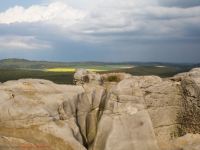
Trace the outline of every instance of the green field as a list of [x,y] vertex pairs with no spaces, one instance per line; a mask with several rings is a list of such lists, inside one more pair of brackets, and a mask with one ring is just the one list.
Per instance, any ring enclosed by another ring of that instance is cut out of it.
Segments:
[[[0,82],[5,82],[9,80],[16,80],[24,78],[33,78],[44,79],[52,81],[55,83],[60,84],[73,84],[73,76],[74,72],[50,72],[31,70],[11,69],[7,69],[3,68],[5,69],[0,69]],[[169,77],[173,76],[178,73],[188,71],[192,68],[187,67],[183,68],[164,67],[166,68],[150,67],[133,67],[135,68],[126,69],[110,70],[106,72],[125,72],[135,76],[152,75],[156,75],[162,77]],[[107,73],[105,72],[98,72],[101,73]]]
[[73,84],[73,74],[75,73],[71,73],[53,72],[35,71],[31,70],[27,70],[11,69],[0,69],[0,82],[3,82],[1,83],[11,80],[16,80],[26,78],[40,79],[44,79],[52,81],[55,83],[60,84]]
[[3,82],[1,83],[11,80],[16,80],[20,79],[27,78],[44,79],[52,81],[55,83],[62,84],[73,84],[73,75],[76,68],[78,68],[93,69],[90,71],[94,71],[99,73],[103,73],[113,71],[117,71],[120,69],[126,69],[123,67],[129,67],[131,66],[123,65],[115,65],[97,66],[89,66],[83,65],[85,66],[74,66],[70,68],[72,69],[60,68],[54,68],[53,70],[41,69],[33,69],[27,68],[29,69],[23,68],[18,69],[6,68],[0,68],[0,82]]

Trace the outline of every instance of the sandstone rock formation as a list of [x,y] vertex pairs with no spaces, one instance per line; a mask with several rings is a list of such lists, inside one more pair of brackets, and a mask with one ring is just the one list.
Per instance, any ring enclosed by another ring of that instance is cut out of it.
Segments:
[[[31,149],[35,147],[35,148],[39,148],[39,146],[38,147],[33,144],[19,138],[15,138],[11,137],[0,136],[0,149],[5,150],[11,150],[15,149],[13,150],[22,149],[27,150],[31,148]],[[42,147],[42,146],[40,148],[50,148],[46,146],[44,146]]]
[[0,85],[0,91],[1,95],[0,100],[0,111],[1,109],[0,118],[0,135],[7,137],[19,138],[35,145],[40,146],[49,146],[53,149],[68,149],[74,150],[76,149],[85,150],[85,148],[82,144],[83,142],[82,138],[77,122],[76,118],[79,117],[79,114],[87,112],[90,108],[87,101],[85,92],[82,87],[76,86],[71,86],[57,85],[49,81],[33,79],[22,79],[24,80],[11,81],[4,83]]
[[120,82],[110,90],[106,104],[105,110],[98,125],[98,129],[96,137],[92,146],[94,150],[108,150],[119,149],[134,150],[138,149],[145,150],[158,150],[157,141],[156,141],[152,124],[148,111],[147,111],[145,102],[141,91],[138,82],[134,78],[132,79],[127,79]]
[[85,83],[90,83],[94,84],[101,85],[103,84],[103,80],[101,75],[95,73],[84,69],[76,69],[74,76],[74,83],[77,85],[81,85]]
[[[74,75],[74,80],[77,85],[58,85],[46,80],[32,79],[23,79],[16,81],[10,81],[0,84],[0,145],[7,149],[12,149],[15,145],[17,149],[21,146],[32,146],[32,148],[39,146],[45,146],[53,150],[116,150],[182,150],[199,149],[200,137],[200,68],[196,68],[186,73],[182,73],[170,78],[165,79],[155,76],[137,76],[123,75],[123,80],[118,83],[103,82],[103,78],[110,76],[108,75],[102,75],[82,69],[77,69]],[[30,149],[30,147],[23,147],[25,148]]]
[[160,149],[163,150],[200,150],[200,135],[198,134],[186,134],[185,136],[177,138],[178,139],[171,140],[165,143],[160,143]]
[[182,103],[183,109],[181,117],[182,127],[182,134],[191,133],[200,133],[200,68],[194,68],[196,69],[192,69],[190,72],[186,73],[182,73],[175,76],[174,79],[176,81],[178,80],[181,84]]

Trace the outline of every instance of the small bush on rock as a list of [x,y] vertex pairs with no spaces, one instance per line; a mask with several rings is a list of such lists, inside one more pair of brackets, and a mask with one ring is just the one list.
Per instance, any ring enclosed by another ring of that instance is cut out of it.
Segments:
[[108,81],[111,82],[119,82],[119,79],[116,75],[112,75],[108,77]]

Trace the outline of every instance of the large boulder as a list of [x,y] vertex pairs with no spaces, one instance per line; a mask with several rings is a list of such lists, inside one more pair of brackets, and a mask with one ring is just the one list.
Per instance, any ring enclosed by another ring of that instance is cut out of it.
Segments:
[[22,79],[17,81],[9,81],[0,85],[0,135],[4,137],[18,138],[29,142],[33,145],[49,146],[51,149],[60,150],[85,150],[95,138],[97,129],[97,125],[104,108],[106,96],[106,92],[104,87],[94,84],[85,84],[81,86],[63,85],[54,84],[53,82],[45,80],[33,79]]
[[87,99],[82,98],[84,95],[84,91],[82,87],[78,86],[62,85],[58,85],[46,80],[28,79],[24,79],[16,81],[9,81],[0,85],[0,135],[4,137],[19,138],[32,144],[38,146],[48,146],[55,150],[62,150],[66,149],[73,150],[84,150],[86,149],[83,145],[82,137],[78,126],[77,125],[77,112],[86,112],[90,110],[90,107],[87,103]]
[[146,77],[141,77],[137,79],[141,86],[140,87],[142,91],[145,102],[147,106],[148,111],[150,115],[151,120],[153,124],[154,130],[156,135],[156,139],[160,142],[168,141],[172,139],[176,138],[182,135],[180,132],[181,128],[181,117],[183,105],[182,107],[182,97],[180,91],[180,84],[172,81],[170,80],[165,80],[160,78],[156,76],[144,76]]
[[195,68],[190,71],[186,73],[182,73],[175,76],[171,79],[176,81],[178,80],[181,84],[181,85],[182,103],[183,109],[181,118],[182,126],[182,130],[183,134],[190,133],[200,133],[200,68]]

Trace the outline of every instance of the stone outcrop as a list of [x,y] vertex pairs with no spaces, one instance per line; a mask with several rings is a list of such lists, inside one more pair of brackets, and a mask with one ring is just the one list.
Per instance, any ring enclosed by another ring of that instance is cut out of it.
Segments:
[[182,134],[191,133],[200,133],[200,69],[198,68],[194,68],[196,69],[192,69],[190,72],[184,73],[179,74],[174,77],[174,80],[179,80],[177,81],[181,82],[181,87],[182,101],[183,109],[181,118],[182,126]]
[[196,68],[186,73],[182,73],[170,78],[163,79],[157,76],[133,76],[121,74],[122,81],[118,83],[103,82],[105,78],[113,74],[102,75],[82,69],[77,69],[74,75],[74,82],[78,85],[59,85],[47,80],[31,79],[23,79],[16,81],[10,81],[0,84],[0,146],[4,146],[8,149],[14,146],[32,146],[32,148],[39,146],[45,146],[54,150],[114,150],[112,149],[121,150],[182,150],[199,149],[200,137],[200,69]]
[[76,69],[74,76],[74,84],[79,85],[83,85],[85,83],[90,83],[94,84],[101,85],[103,84],[103,80],[102,76],[94,72],[89,71],[84,69]]
[[156,136],[156,139],[160,142],[164,142],[175,138],[180,136],[181,122],[180,118],[182,111],[183,106],[182,108],[181,96],[179,87],[179,83],[176,83],[169,80],[164,80],[158,77],[154,76],[150,76],[146,77],[143,77],[137,80],[139,80],[141,84],[141,88],[143,92],[143,96],[145,100],[146,105],[151,118]]
[[82,145],[83,141],[77,122],[76,118],[83,112],[84,113],[90,110],[89,102],[87,102],[86,95],[82,87],[76,86],[71,86],[57,85],[49,81],[33,79],[22,79],[24,80],[11,81],[4,83],[0,85],[0,111],[1,109],[0,118],[0,135],[6,137],[21,138],[21,139],[38,146],[49,146],[53,149],[69,149],[73,150],[78,149],[83,150],[87,149]]
[[157,141],[156,141],[152,124],[142,93],[141,89],[139,87],[137,80],[133,79],[127,79],[120,82],[110,90],[106,104],[105,110],[98,125],[98,129],[96,137],[93,144],[93,150],[108,150],[119,149],[134,150],[138,149],[145,150],[158,150]]
[[67,149],[76,150],[83,150],[87,148],[93,140],[96,134],[97,127],[97,123],[105,105],[104,103],[106,96],[105,90],[102,86],[86,84],[81,86],[63,85],[58,85],[46,80],[30,79],[24,79],[16,81],[10,81],[0,85],[0,112],[0,135],[7,137],[17,137],[28,141],[34,145],[45,145],[57,150]]

